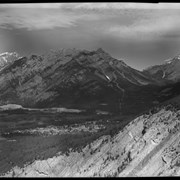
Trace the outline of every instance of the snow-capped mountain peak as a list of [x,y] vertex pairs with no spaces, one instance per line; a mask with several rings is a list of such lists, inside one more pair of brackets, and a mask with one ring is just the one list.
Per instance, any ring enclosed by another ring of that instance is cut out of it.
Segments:
[[172,58],[168,58],[170,59],[165,60],[165,64],[169,64],[172,63]]
[[180,55],[176,55],[175,57],[171,58],[168,59],[164,61],[164,63],[160,65],[156,65],[148,68],[143,71],[147,73],[148,73],[152,76],[157,79],[165,79],[169,81],[178,82],[180,79],[180,74],[179,70],[180,66]]
[[17,55],[15,56],[19,55],[15,52],[4,52],[0,54],[0,56],[11,55]]
[[174,57],[177,59],[180,60],[180,54]]
[[1,53],[0,56],[0,68],[1,68],[7,65],[7,64],[12,62],[20,58],[21,57],[17,54],[19,53],[13,52],[3,52],[5,53]]

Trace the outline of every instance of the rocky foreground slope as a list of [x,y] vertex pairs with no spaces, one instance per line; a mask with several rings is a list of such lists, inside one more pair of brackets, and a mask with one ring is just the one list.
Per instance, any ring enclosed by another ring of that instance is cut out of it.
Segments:
[[59,152],[58,156],[44,160],[35,160],[32,164],[28,164],[23,168],[16,167],[2,176],[29,177],[27,176],[46,177],[50,176],[53,177],[74,177],[81,176],[85,177],[98,176],[108,176],[113,177],[117,176],[121,177],[134,176],[173,176],[180,175],[180,134],[179,130],[180,126],[180,111],[170,106],[166,107],[160,108],[140,116],[132,121],[114,136],[103,136],[92,143],[83,148],[81,152],[73,152],[72,150],[66,155]]

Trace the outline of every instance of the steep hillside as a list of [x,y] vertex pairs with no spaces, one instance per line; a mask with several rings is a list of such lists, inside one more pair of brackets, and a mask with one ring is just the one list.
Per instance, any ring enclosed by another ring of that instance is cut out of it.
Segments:
[[160,65],[156,65],[148,68],[143,71],[146,75],[148,75],[152,76],[152,77],[160,82],[167,83],[171,83],[178,82],[180,79],[180,70],[179,72],[180,66],[180,56],[175,56],[174,58],[166,60],[166,62],[164,64]]
[[75,177],[79,176],[86,177],[98,176],[107,177],[148,176],[172,176],[180,175],[180,155],[179,157],[180,149],[179,147],[180,143],[180,134],[179,130],[180,126],[180,111],[171,106],[167,106],[165,107],[157,108],[147,113],[136,118],[114,136],[103,136],[98,139],[84,148],[79,152],[70,150],[69,154],[61,154],[45,160],[36,160],[23,168],[16,167],[2,176],[26,177],[30,176],[43,177]]
[[179,108],[180,86],[178,70],[179,64],[179,56],[171,60],[162,65],[155,66],[141,72],[130,67],[121,60],[114,59],[102,49],[98,49],[94,51],[71,49],[63,49],[58,51],[52,51],[42,55],[33,55],[8,61],[0,70],[0,148],[1,156],[0,171],[2,176],[18,176],[16,177],[29,176],[74,177],[81,176],[85,177],[98,176],[122,177],[133,176],[163,176],[180,175],[179,145],[180,112]]
[[[150,93],[154,87],[151,86],[156,83],[155,82],[142,73],[126,65],[123,61],[114,59],[107,53],[100,48],[95,51],[79,50],[73,49],[64,49],[57,51],[52,51],[43,55],[33,55],[29,57],[24,57],[17,60],[0,71],[0,104],[2,105],[11,103],[18,104],[28,107],[53,107],[57,106],[74,107],[97,108],[102,104],[107,104],[107,109],[111,109],[117,111],[121,111],[125,96],[130,97],[127,93],[131,92],[135,93],[140,91],[144,91],[142,87],[146,87],[150,85],[150,87],[146,88]],[[151,93],[142,101],[152,103],[153,94]],[[143,107],[145,104],[138,103]]]

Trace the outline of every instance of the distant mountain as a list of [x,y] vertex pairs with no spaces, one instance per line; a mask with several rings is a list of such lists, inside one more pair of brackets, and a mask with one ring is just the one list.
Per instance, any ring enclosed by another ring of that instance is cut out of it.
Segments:
[[11,63],[17,59],[20,58],[18,54],[15,52],[4,52],[6,53],[1,53],[0,56],[0,69],[7,65],[9,63]]
[[[11,116],[12,110],[28,110],[22,107],[46,108],[38,112],[44,112],[52,107],[51,112],[68,112],[80,113],[78,109],[97,110],[93,112],[103,112],[110,111],[114,113],[120,112],[124,116],[116,115],[111,117],[113,121],[110,121],[108,116],[102,119],[98,117],[104,123],[109,121],[105,129],[98,129],[98,133],[91,136],[90,132],[86,135],[85,131],[74,126],[77,134],[70,135],[71,141],[67,141],[69,136],[65,136],[65,149],[71,145],[71,147],[68,151],[60,150],[55,146],[63,139],[56,135],[58,141],[54,138],[52,126],[27,130],[38,137],[36,133],[43,132],[46,136],[37,141],[33,141],[36,147],[40,140],[44,141],[43,145],[36,148],[32,155],[27,154],[28,159],[33,157],[31,163],[27,163],[24,167],[16,165],[10,159],[3,164],[3,168],[8,164],[12,165],[12,169],[2,176],[18,177],[25,176],[45,177],[51,176],[62,177],[66,176],[75,177],[126,177],[149,176],[180,176],[180,155],[179,157],[180,134],[180,55],[168,60],[164,64],[153,66],[141,72],[130,67],[123,60],[119,60],[112,57],[101,48],[94,51],[71,49],[63,49],[56,51],[53,50],[42,55],[32,55],[28,57],[18,58],[7,64],[0,70],[0,108],[3,113],[1,117],[8,115],[7,119],[9,124],[9,114],[13,120],[20,116]],[[107,128],[118,118],[120,125],[116,124],[118,128]],[[86,121],[86,116],[83,114],[77,118]],[[71,126],[62,125],[70,133]],[[55,153],[56,155],[49,158],[45,154]],[[4,137],[13,137],[14,140],[19,134],[15,136],[8,134]],[[50,120],[45,113],[41,119]],[[79,140],[81,134],[86,145]],[[34,119],[32,115],[25,114],[25,116]],[[33,144],[32,148],[26,147],[25,150],[30,149],[32,152]],[[19,154],[19,146],[15,154]],[[65,121],[70,118],[61,118]],[[28,126],[32,127],[29,121],[28,120]],[[43,154],[38,154],[39,149]],[[27,142],[27,134],[24,134]],[[82,125],[86,128],[86,123]],[[48,147],[46,152],[44,147]],[[74,116],[71,116],[75,122]],[[62,152],[57,154],[56,151]],[[25,162],[24,158],[21,163]],[[24,120],[20,125],[24,124]],[[47,146],[43,146],[45,142]],[[50,136],[47,135],[50,131]],[[49,144],[49,141],[54,142]]]
[[[156,82],[143,73],[130,67],[121,60],[114,59],[107,53],[103,49],[99,48],[98,50],[92,51],[72,49],[63,49],[56,51],[51,51],[42,55],[32,55],[28,57],[19,58],[19,59],[10,64],[0,71],[0,104],[3,105],[9,103],[13,103],[31,107],[47,107],[64,106],[66,107],[73,106],[88,108],[95,108],[100,107],[119,111],[125,106],[121,103],[125,102],[127,105],[126,110],[132,105],[132,101],[138,102],[137,106],[145,107],[144,103],[146,103],[154,101],[152,88],[154,88]],[[102,106],[99,104],[107,104],[107,106]],[[134,111],[133,106],[130,110]]]
[[[178,82],[180,78],[180,73],[179,69],[180,63],[179,57],[176,57],[168,61],[162,65],[153,66],[141,72],[128,66],[123,60],[113,58],[106,52],[100,48],[98,50],[92,51],[73,49],[63,49],[55,51],[53,50],[41,55],[32,55],[28,57],[23,57],[6,61],[12,63],[7,63],[0,71],[0,105],[13,104],[18,104],[27,107],[45,108],[50,107],[82,108],[90,110],[99,110],[116,112],[120,112],[126,114],[136,114],[153,106],[176,96],[180,94]],[[12,53],[13,54],[6,54],[6,57],[17,57],[17,55]]]
[[172,83],[180,81],[180,56],[177,56],[171,59],[166,60],[166,62],[164,64],[160,65],[156,65],[148,68],[143,71],[146,75],[150,75],[151,76],[155,79],[159,81],[164,82]]

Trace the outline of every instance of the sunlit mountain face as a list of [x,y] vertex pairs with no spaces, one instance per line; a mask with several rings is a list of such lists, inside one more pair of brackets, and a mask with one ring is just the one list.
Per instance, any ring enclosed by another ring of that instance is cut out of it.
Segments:
[[3,52],[5,53],[1,53],[0,56],[0,68],[2,68],[8,64],[11,63],[19,58],[20,58],[18,54],[15,52],[9,53],[11,52]]
[[175,56],[174,58],[166,60],[164,64],[160,65],[156,65],[148,68],[149,69],[144,70],[144,72],[146,72],[150,74],[156,78],[159,79],[164,80],[162,79],[169,80],[174,82],[178,82],[180,79],[179,69],[180,67],[180,56]]

